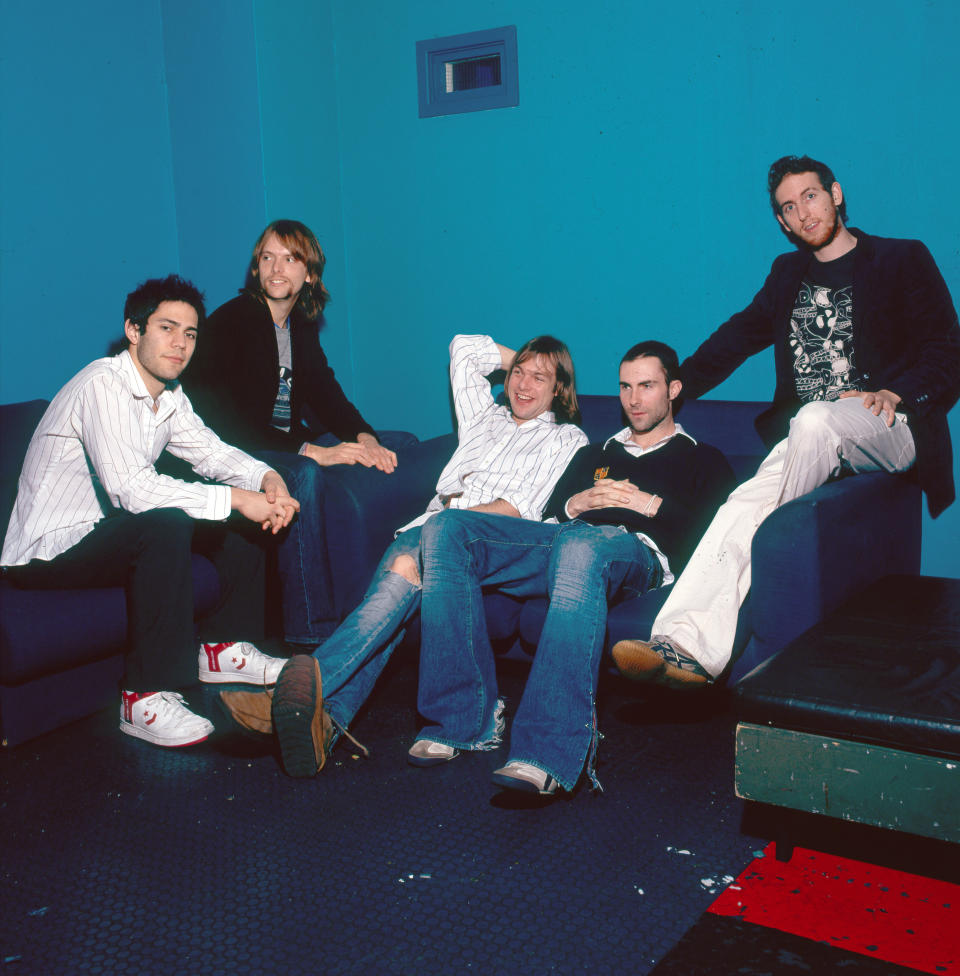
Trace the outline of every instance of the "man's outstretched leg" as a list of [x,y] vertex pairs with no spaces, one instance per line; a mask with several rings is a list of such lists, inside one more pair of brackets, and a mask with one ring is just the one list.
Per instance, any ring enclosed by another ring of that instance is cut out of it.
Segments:
[[274,693],[225,692],[220,695],[231,715],[244,727],[262,732],[276,731],[285,772],[296,777],[310,777],[318,772],[340,733],[344,732],[368,696],[404,632],[403,626],[420,605],[420,582],[419,529],[403,532],[387,551],[362,602],[312,655],[295,655],[281,670]]
[[777,444],[760,466],[756,475],[736,489],[715,516],[655,620],[651,640],[620,641],[613,649],[615,663],[626,676],[679,688],[703,687],[717,677],[730,662],[738,614],[751,585],[751,544],[757,528],[775,508],[814,489],[845,469],[854,472],[881,471],[893,472],[909,470],[915,458],[912,433],[899,416],[890,427],[885,415],[875,416],[857,397],[829,402],[805,404],[791,422],[789,438]]

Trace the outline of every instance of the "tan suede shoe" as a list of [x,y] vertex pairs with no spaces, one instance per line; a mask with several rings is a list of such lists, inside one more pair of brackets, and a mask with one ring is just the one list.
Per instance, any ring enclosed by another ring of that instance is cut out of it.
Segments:
[[226,709],[234,720],[242,727],[248,730],[269,735],[273,730],[271,711],[272,693],[265,691],[221,691],[220,696]]

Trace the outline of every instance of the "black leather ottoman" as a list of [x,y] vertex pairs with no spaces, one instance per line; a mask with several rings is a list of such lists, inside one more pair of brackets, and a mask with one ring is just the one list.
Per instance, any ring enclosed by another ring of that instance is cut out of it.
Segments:
[[959,843],[960,839],[960,580],[912,576],[888,576],[876,582],[745,677],[734,690],[739,723],[736,734],[736,793],[742,798]]

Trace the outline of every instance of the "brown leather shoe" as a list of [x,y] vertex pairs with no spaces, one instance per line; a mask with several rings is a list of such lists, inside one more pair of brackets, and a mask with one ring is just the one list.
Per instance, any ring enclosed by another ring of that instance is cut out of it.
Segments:
[[271,714],[271,705],[272,693],[265,691],[221,691],[220,697],[226,709],[235,722],[245,729],[269,735],[273,730]]
[[276,684],[272,704],[273,725],[279,740],[283,769],[292,777],[313,777],[324,765],[334,729],[332,721],[323,707],[322,684],[319,663],[311,655],[296,655],[290,659],[281,671]]

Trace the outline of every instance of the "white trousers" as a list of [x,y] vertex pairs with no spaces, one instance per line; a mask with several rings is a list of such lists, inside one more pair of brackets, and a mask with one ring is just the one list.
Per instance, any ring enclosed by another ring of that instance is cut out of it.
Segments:
[[829,402],[816,401],[803,406],[791,421],[788,438],[778,443],[760,465],[756,475],[736,488],[717,512],[654,622],[652,634],[670,636],[714,677],[722,672],[731,657],[739,610],[751,586],[751,542],[758,527],[775,508],[816,488],[844,469],[856,472],[878,471],[897,472],[908,470],[916,459],[912,434],[902,414],[898,414],[893,427],[888,427],[883,413],[877,418],[858,396]]

